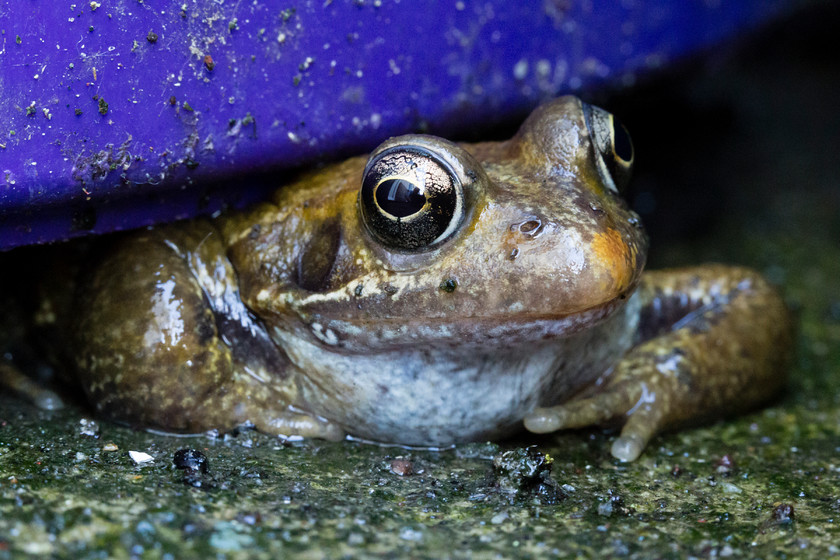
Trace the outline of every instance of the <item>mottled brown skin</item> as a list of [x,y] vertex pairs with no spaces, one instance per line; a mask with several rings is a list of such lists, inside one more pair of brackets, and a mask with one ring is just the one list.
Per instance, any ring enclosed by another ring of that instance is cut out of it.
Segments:
[[[753,270],[716,265],[641,274],[648,244],[638,219],[616,192],[622,171],[606,172],[603,131],[594,132],[593,118],[577,98],[565,97],[538,108],[510,141],[459,146],[430,136],[406,136],[386,141],[371,157],[371,170],[393,150],[400,154],[406,145],[434,154],[442,168],[422,164],[462,186],[451,232],[418,250],[390,246],[370,223],[371,209],[359,194],[368,157],[355,158],[304,176],[247,213],[166,226],[131,234],[116,242],[80,282],[66,323],[77,379],[101,414],[137,426],[175,432],[225,431],[247,422],[266,432],[338,439],[347,434],[380,441],[431,446],[502,436],[522,426],[538,433],[626,419],[611,452],[620,459],[633,461],[656,432],[694,419],[738,412],[770,397],[783,385],[790,341],[788,313],[776,292]],[[12,365],[0,362],[0,376],[27,393]]]

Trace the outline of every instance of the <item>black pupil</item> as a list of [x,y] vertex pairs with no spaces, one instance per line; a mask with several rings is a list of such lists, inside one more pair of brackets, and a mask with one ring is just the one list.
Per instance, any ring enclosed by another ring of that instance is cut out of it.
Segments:
[[614,141],[614,152],[617,157],[624,161],[631,161],[633,156],[633,149],[629,134],[626,128],[616,119],[614,119]]
[[379,184],[376,190],[375,198],[379,207],[386,212],[398,218],[403,218],[413,215],[422,209],[426,202],[426,198],[422,190],[416,185],[404,179],[388,179]]

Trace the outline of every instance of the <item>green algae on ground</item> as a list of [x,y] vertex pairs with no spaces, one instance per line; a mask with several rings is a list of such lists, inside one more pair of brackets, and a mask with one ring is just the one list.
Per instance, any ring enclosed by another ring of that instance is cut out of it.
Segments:
[[[258,557],[294,553],[308,556],[411,554],[417,557],[456,557],[495,552],[523,557],[628,554],[679,557],[712,549],[765,557],[770,550],[797,550],[806,542],[814,556],[830,555],[837,532],[839,483],[837,470],[827,470],[818,445],[789,454],[771,451],[801,440],[793,429],[765,440],[787,421],[775,408],[740,421],[662,438],[638,463],[626,465],[607,458],[608,436],[600,433],[572,433],[543,441],[541,447],[557,455],[553,476],[568,499],[546,504],[537,497],[522,504],[499,488],[490,457],[510,445],[471,445],[436,453],[387,448],[361,444],[312,441],[290,444],[248,431],[226,438],[175,438],[134,431],[103,422],[95,436],[77,422],[82,412],[75,408],[59,413],[40,412],[6,396],[0,396],[3,424],[0,433],[0,559],[22,553],[94,557],[105,551],[112,557],[169,553],[176,557],[237,553]],[[185,483],[172,461],[178,448],[200,448],[218,485],[199,489]],[[785,524],[772,521],[777,502],[794,506],[795,520]],[[720,475],[716,462],[724,451],[735,457],[736,468]],[[129,456],[130,449],[153,455],[153,462],[136,464]],[[412,462],[412,474],[401,475],[393,470],[395,459]],[[720,446],[722,428],[730,443]],[[840,412],[832,420],[840,424]]]

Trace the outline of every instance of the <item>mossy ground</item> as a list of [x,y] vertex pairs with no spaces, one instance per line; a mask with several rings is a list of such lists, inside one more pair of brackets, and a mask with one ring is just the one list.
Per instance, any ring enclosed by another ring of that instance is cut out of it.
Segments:
[[[634,134],[640,163],[634,197],[653,237],[653,267],[719,260],[755,266],[779,284],[799,320],[798,350],[787,391],[767,407],[723,422],[658,437],[636,463],[620,464],[607,454],[613,431],[584,430],[493,444],[474,444],[436,453],[311,440],[290,445],[249,431],[225,438],[171,438],[131,430],[102,421],[95,435],[79,421],[91,415],[77,406],[55,413],[42,412],[8,395],[0,395],[0,557],[149,558],[224,557],[442,557],[821,558],[840,555],[840,164],[838,160],[840,71],[831,50],[840,11],[830,7],[781,25],[746,44],[612,101]],[[566,497],[555,504],[541,496],[499,491],[491,458],[501,450],[535,444],[554,459],[553,477]],[[208,457],[209,474],[190,480],[172,464],[175,451],[190,446]],[[128,451],[148,452],[155,461],[137,465]]]

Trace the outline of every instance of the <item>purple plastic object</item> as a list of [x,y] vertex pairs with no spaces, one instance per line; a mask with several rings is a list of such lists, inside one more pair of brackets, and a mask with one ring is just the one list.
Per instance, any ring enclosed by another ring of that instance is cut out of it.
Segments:
[[62,3],[15,0],[5,4],[0,20],[0,249],[128,228],[205,213],[255,200],[282,181],[282,170],[368,148],[390,135],[421,129],[450,132],[500,121],[560,92],[590,88],[608,80],[631,85],[639,73],[660,66],[778,14],[791,2],[783,0],[570,2],[561,0],[512,2],[507,0],[433,2],[384,0],[272,2],[254,0],[116,1]]

